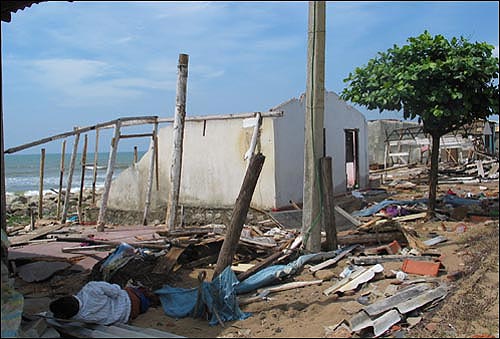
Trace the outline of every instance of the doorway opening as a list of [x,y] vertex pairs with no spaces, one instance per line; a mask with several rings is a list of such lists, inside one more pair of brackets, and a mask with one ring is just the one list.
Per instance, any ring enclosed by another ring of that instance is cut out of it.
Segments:
[[345,155],[346,183],[347,189],[359,188],[359,144],[358,139],[359,129],[345,129]]

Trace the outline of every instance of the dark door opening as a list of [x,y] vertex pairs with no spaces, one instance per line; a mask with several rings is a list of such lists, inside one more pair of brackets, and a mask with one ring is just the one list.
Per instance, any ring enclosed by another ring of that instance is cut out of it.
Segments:
[[356,129],[345,129],[345,157],[346,161],[345,165],[346,171],[346,181],[347,189],[359,188],[359,161],[358,130]]

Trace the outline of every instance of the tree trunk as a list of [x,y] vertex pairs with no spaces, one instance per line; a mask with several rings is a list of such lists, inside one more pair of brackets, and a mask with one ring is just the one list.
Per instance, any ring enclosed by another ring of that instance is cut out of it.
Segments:
[[231,265],[233,257],[236,251],[243,227],[248,211],[258,178],[262,169],[265,158],[260,152],[251,157],[239,194],[234,207],[229,227],[228,227],[223,244],[221,248],[212,280],[220,274],[226,267]]
[[429,198],[427,216],[429,218],[433,217],[436,205],[436,201],[438,178],[438,166],[439,162],[440,140],[440,135],[432,134],[431,166],[429,178]]

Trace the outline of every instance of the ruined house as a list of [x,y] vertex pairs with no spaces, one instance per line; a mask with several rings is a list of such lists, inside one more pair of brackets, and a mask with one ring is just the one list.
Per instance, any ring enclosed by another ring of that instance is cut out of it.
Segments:
[[[245,127],[249,114],[235,115],[190,119],[187,115],[184,130],[182,170],[179,203],[183,205],[216,208],[232,207],[238,195],[248,163],[243,157],[249,148],[254,127]],[[273,108],[267,113],[262,113],[262,121],[257,148],[266,158],[252,200],[253,206],[265,209],[271,209],[290,204],[290,200],[297,202],[302,202],[303,185],[305,95],[298,98],[293,98]],[[367,123],[363,114],[343,101],[333,92],[325,92],[325,108],[324,119],[325,137],[324,154],[333,158],[333,177],[334,193],[340,193],[356,187],[364,188],[368,185]],[[147,183],[152,146],[138,163],[121,172],[112,182],[108,205],[111,209],[130,210],[142,210],[145,204]],[[158,190],[154,179],[151,201],[151,210],[157,210],[166,206],[170,184],[169,177],[172,153],[172,124],[160,129],[158,133],[158,155],[159,171]]]

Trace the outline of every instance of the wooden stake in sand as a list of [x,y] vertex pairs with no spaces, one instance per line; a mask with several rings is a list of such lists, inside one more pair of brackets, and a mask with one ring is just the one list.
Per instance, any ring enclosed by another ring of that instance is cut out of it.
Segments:
[[[63,211],[61,219],[61,223],[63,224],[66,222],[68,210],[69,210],[69,204],[71,189],[72,181],[74,170],[76,159],[78,146],[80,135],[80,133],[76,133],[75,137],[72,154],[71,156],[70,165],[67,182],[67,187],[65,195],[65,199]],[[74,128],[77,129],[77,127]]]
[[38,215],[38,218],[41,219],[43,218],[43,184],[44,174],[45,154],[45,148],[41,148],[40,172],[39,193]]
[[99,212],[97,224],[97,232],[104,232],[105,214],[107,206],[107,202],[109,195],[111,183],[115,165],[119,139],[120,137],[121,120],[118,119],[115,126],[114,136],[111,143],[111,150],[108,161],[108,165],[106,175],[103,195]]
[[175,118],[173,126],[173,150],[171,167],[170,172],[170,187],[166,218],[166,222],[167,230],[173,230],[176,226],[176,220],[179,195],[182,163],[183,142],[184,130],[186,96],[186,92],[188,71],[188,54],[179,54],[176,102]]
[[61,205],[62,189],[64,172],[65,150],[66,144],[66,140],[63,140],[62,147],[60,165],[59,189],[58,192],[57,209],[56,216],[58,220],[60,218],[61,210],[60,211]]

